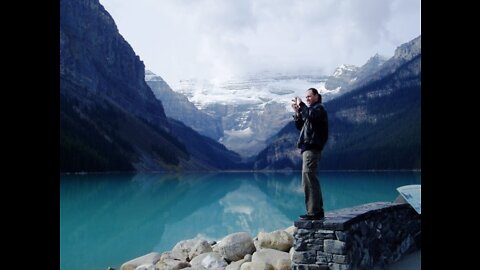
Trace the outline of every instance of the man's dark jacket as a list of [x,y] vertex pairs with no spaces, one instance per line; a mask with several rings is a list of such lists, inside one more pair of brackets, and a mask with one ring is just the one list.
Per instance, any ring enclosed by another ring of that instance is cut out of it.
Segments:
[[299,112],[300,116],[294,115],[295,124],[297,129],[301,130],[297,145],[297,146],[303,150],[301,151],[314,149],[317,150],[322,150],[328,138],[328,118],[326,110],[320,102],[317,102],[308,107],[304,104],[306,103],[301,102]]

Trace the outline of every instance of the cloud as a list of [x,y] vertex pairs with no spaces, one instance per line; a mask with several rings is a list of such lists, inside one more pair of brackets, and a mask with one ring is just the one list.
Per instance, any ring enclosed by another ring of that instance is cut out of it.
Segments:
[[121,33],[145,63],[147,68],[161,76],[168,82],[173,83],[179,80],[195,77],[220,80],[233,76],[264,71],[285,72],[314,72],[325,75],[331,74],[335,68],[341,64],[363,65],[375,53],[392,56],[396,47],[420,35],[420,0],[365,0],[361,1],[315,0],[246,0],[242,1],[230,0],[223,1],[219,0],[100,0],[114,19]]

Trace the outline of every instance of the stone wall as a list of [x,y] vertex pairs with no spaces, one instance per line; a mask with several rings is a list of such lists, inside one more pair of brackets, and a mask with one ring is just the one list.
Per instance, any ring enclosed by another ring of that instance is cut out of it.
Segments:
[[296,232],[294,234],[294,251],[292,255],[292,270],[320,269],[339,269],[343,270],[384,268],[389,264],[399,260],[403,255],[420,249],[421,241],[421,217],[409,204],[384,202],[376,202],[326,213],[325,219],[312,221],[304,220],[295,221]]

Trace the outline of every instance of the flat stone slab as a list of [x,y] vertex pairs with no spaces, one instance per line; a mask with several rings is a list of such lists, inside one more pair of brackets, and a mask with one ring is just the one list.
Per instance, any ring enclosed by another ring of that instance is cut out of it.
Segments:
[[325,218],[321,220],[298,220],[294,222],[295,227],[302,229],[315,229],[338,230],[345,230],[353,223],[361,219],[365,219],[372,215],[376,215],[380,212],[387,211],[391,211],[403,207],[408,208],[409,204],[386,202],[372,202],[374,203],[369,203],[350,208],[345,208],[327,212],[325,214]]

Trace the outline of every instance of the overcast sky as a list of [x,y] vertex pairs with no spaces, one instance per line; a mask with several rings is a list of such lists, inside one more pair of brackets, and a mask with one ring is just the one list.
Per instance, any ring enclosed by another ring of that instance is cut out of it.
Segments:
[[100,0],[100,2],[113,17],[121,34],[139,55],[145,66],[172,85],[181,79],[202,78],[221,81],[233,76],[265,71],[315,73],[321,75],[331,75],[336,67],[342,64],[362,65],[371,57],[377,53],[388,57],[392,56],[396,47],[415,38],[421,34],[421,21],[420,0],[220,0]]

